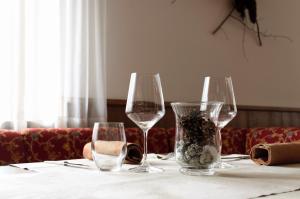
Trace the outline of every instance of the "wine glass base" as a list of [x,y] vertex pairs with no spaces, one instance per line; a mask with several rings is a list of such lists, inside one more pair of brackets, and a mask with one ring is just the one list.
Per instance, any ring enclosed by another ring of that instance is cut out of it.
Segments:
[[135,173],[159,173],[164,172],[164,169],[151,166],[147,166],[149,165],[145,166],[142,165],[137,167],[131,168],[128,170]]
[[232,165],[224,162],[219,162],[215,164],[214,168],[224,169],[228,169],[236,167]]

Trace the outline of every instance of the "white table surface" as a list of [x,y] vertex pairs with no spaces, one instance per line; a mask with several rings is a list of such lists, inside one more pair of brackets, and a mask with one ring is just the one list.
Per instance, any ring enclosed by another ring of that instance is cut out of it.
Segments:
[[235,166],[233,169],[219,169],[214,176],[191,176],[183,175],[178,171],[179,167],[174,160],[158,160],[154,156],[150,157],[150,162],[154,165],[165,169],[165,172],[157,174],[141,174],[131,173],[126,170],[132,165],[124,165],[123,170],[117,173],[100,173],[94,166],[93,161],[83,160],[69,160],[73,162],[89,164],[95,168],[87,169],[69,167],[44,163],[39,163],[19,164],[20,167],[26,167],[35,171],[27,171],[22,169],[5,166],[0,167],[0,198],[7,199],[57,199],[72,199],[121,198],[170,198],[174,199],[187,198],[199,198],[203,199],[210,198],[229,198],[227,199],[255,198],[262,195],[268,195],[276,192],[278,195],[269,196],[264,198],[300,198],[300,191],[292,191],[300,188],[300,164],[284,166],[275,166],[271,167],[255,165],[251,160],[242,160],[229,162]]

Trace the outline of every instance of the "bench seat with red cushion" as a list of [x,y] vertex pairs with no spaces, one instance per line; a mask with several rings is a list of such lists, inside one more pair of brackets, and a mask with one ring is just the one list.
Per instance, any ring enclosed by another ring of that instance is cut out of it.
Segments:
[[[91,141],[92,133],[92,129],[88,128],[29,128],[23,130],[20,132],[5,130],[0,130],[0,165],[5,165],[13,163],[29,162],[33,162],[49,160],[57,160],[82,158],[82,151],[83,147],[86,143]],[[255,144],[262,143],[270,143],[300,141],[300,128],[283,128],[278,127],[274,128],[226,128],[222,130],[222,154],[248,154],[250,150]],[[175,128],[170,128],[166,129],[162,128],[152,128],[148,134],[148,153],[157,153],[159,154],[173,152],[175,143]],[[137,128],[126,128],[125,130],[127,141],[141,145],[143,145],[143,135],[141,130]]]

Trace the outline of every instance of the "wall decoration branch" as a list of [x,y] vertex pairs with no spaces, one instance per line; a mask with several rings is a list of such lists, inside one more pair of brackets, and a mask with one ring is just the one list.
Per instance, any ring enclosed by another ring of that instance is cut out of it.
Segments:
[[259,23],[257,19],[257,7],[256,0],[233,0],[233,4],[232,8],[228,14],[216,28],[212,33],[213,35],[217,33],[228,19],[231,17],[235,19],[238,19],[233,14],[235,10],[239,13],[240,17],[240,22],[245,26],[248,24],[245,21],[245,20],[247,13],[251,23],[254,23],[252,24],[256,25],[256,30],[255,32],[257,33],[258,45],[261,46],[262,46],[262,42],[260,28]]
[[[244,26],[244,31],[246,31],[247,30],[256,34],[257,38],[258,46],[263,46],[262,37],[267,37],[277,39],[275,38],[280,38],[285,39],[291,42],[293,41],[290,37],[283,35],[278,35],[270,34],[265,32],[261,32],[259,22],[257,16],[257,4],[256,0],[231,0],[232,2],[232,7],[229,12],[216,28],[211,32],[214,36],[218,31],[222,29],[223,25],[230,19],[236,20]],[[256,28],[251,27],[249,26],[247,18],[248,18],[251,23],[255,25]],[[174,4],[177,0],[172,0],[170,4]],[[240,15],[238,16],[234,15],[236,11]],[[243,46],[244,44],[245,39],[243,37]],[[244,48],[244,52],[245,54],[245,50]]]

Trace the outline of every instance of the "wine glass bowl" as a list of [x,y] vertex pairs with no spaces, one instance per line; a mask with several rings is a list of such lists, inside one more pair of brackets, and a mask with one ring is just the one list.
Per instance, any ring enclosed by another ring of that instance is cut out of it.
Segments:
[[128,118],[134,122],[143,132],[144,136],[144,152],[143,159],[141,165],[132,169],[132,171],[140,173],[150,173],[161,172],[164,170],[159,168],[153,167],[147,162],[147,141],[148,131],[164,116],[165,112],[164,101],[160,79],[159,74],[144,74],[132,73],[130,79],[128,94],[125,113],[127,114]]
[[160,110],[159,106],[154,104],[150,102],[142,101],[140,101],[135,104],[134,104],[131,111],[126,110],[126,113],[128,117],[129,118],[138,126],[143,130],[144,129],[149,129],[153,126],[163,117],[164,113],[164,111]]

